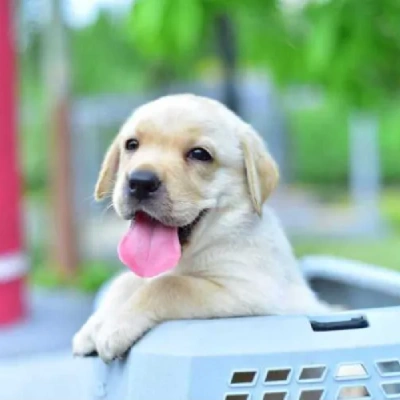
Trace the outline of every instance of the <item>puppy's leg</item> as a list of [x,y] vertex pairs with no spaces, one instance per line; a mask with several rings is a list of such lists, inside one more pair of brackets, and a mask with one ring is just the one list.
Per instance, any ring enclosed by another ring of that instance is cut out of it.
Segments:
[[245,300],[241,300],[228,291],[225,287],[204,279],[186,276],[165,276],[151,281],[141,286],[123,307],[111,319],[107,319],[101,327],[97,336],[96,345],[97,352],[104,361],[108,362],[122,355],[147,331],[158,323],[166,320],[219,317],[250,315],[257,313]]
[[98,309],[75,335],[73,339],[73,354],[81,356],[92,354],[96,350],[95,346],[96,336],[101,326],[105,320],[120,310],[122,306],[140,286],[144,282],[129,271],[117,277],[110,285],[101,302]]

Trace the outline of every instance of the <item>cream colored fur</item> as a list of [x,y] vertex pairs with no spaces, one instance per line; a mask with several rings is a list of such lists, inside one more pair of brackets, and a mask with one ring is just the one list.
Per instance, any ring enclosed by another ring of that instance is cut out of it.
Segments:
[[[73,353],[83,355],[96,351],[106,363],[124,354],[136,340],[157,324],[167,320],[277,314],[325,313],[330,309],[320,302],[308,286],[301,273],[289,243],[277,219],[265,202],[277,183],[278,175],[276,165],[257,133],[249,126],[218,102],[191,95],[176,95],[161,98],[138,109],[127,121],[112,145],[103,165],[96,191],[96,197],[100,199],[109,191],[113,191],[113,201],[117,212],[123,216],[125,205],[121,194],[127,173],[145,165],[163,174],[163,182],[171,196],[173,206],[167,218],[180,224],[191,222],[203,208],[209,208],[208,212],[193,232],[190,242],[184,249],[179,265],[171,273],[152,279],[139,279],[131,272],[124,273],[112,283],[100,307],[75,336],[73,340]],[[184,156],[189,147],[199,145],[208,148],[216,161],[208,166],[193,165],[185,161]],[[123,154],[123,143],[127,138],[141,134],[143,144],[135,155]]]

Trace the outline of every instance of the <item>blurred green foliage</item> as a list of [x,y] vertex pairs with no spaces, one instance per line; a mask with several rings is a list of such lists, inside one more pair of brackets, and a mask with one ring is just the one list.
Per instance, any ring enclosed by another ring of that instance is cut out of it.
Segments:
[[327,255],[342,258],[361,261],[369,264],[381,266],[397,270],[399,270],[400,260],[398,246],[400,239],[400,235],[376,240],[359,240],[355,239],[351,240],[347,239],[330,239],[300,238],[293,241],[296,256],[299,257],[307,256],[311,254],[316,255]]
[[69,29],[69,45],[72,75],[73,93],[79,95],[89,95],[106,92],[133,92],[139,89],[143,89],[149,83],[150,75],[146,69],[148,65],[132,45],[120,24],[109,13],[102,11],[94,23],[80,29]]
[[346,111],[340,104],[329,102],[316,109],[293,112],[289,117],[291,140],[291,154],[294,159],[295,170],[293,172],[296,178],[301,182],[306,183],[329,184],[343,184],[347,181],[349,162],[348,129],[346,123]]
[[[295,111],[289,115],[291,142],[291,155],[294,159],[295,171],[293,171],[296,179],[304,183],[311,183],[325,185],[339,184],[344,185],[348,182],[349,166],[349,136],[347,123],[349,114],[347,108],[338,102],[327,101],[320,106],[314,109]],[[400,164],[399,160],[400,148],[400,117],[397,104],[387,104],[386,107],[377,109],[380,125],[379,141],[383,182],[387,184],[400,183]]]
[[70,279],[62,278],[58,270],[48,265],[45,261],[46,256],[44,250],[36,248],[31,251],[32,261],[32,269],[29,276],[31,281],[34,285],[51,289],[73,287],[88,293],[95,293],[104,283],[108,281],[119,272],[117,265],[98,260],[87,260],[80,265],[77,275]]
[[[127,15],[116,16],[104,10],[100,12],[95,22],[85,27],[69,29],[69,43],[73,88],[74,95],[89,95],[103,93],[127,93],[159,86],[174,78],[183,79],[195,77],[200,70],[216,72],[218,53],[216,47],[215,19],[222,14],[228,15],[235,28],[239,70],[250,68],[271,71],[276,82],[282,85],[308,83],[317,84],[326,90],[328,100],[318,109],[294,112],[289,117],[296,177],[302,182],[321,184],[346,184],[348,172],[348,139],[347,126],[348,112],[354,107],[373,106],[380,119],[380,146],[384,180],[388,183],[399,182],[400,124],[399,99],[392,99],[400,87],[400,2],[396,0],[339,0],[311,1],[303,8],[295,9],[283,8],[278,0],[251,0],[244,2],[237,0],[136,0]],[[46,118],[43,102],[42,32],[39,24],[30,29],[28,44],[20,53],[20,68],[23,115],[21,127],[22,159],[28,190],[39,190],[45,186],[47,161]]]
[[213,30],[216,17],[221,14],[227,14],[235,26],[238,39],[238,54],[242,65],[260,66],[272,71],[275,79],[285,85],[289,83],[310,82],[323,86],[328,93],[356,109],[379,105],[382,100],[397,94],[400,83],[399,61],[400,57],[400,2],[396,0],[337,0],[311,1],[298,9],[286,8],[278,0],[251,0],[244,2],[235,0],[138,0],[133,5],[128,25],[135,46],[150,59],[156,59],[176,66],[183,63],[186,67],[204,53],[210,38],[214,39]]
[[399,204],[400,192],[399,190],[391,189],[386,189],[382,194],[382,212],[387,221],[390,223],[392,228],[396,231],[399,236],[400,234],[400,208]]
[[379,105],[382,100],[398,95],[398,89],[400,85],[400,71],[398,64],[400,57],[400,29],[400,3],[396,0],[329,0],[309,2],[303,13],[305,26],[294,31],[301,39],[304,52],[304,69],[306,73],[306,78],[322,85],[331,93],[346,101],[353,107],[363,108]]
[[44,107],[39,102],[29,108],[30,112],[29,117],[21,118],[20,131],[20,143],[21,147],[20,152],[20,159],[24,173],[25,189],[30,193],[41,192],[47,183],[48,153],[48,144],[47,135],[45,127]]
[[[154,60],[176,64],[189,61],[194,52],[198,52],[201,48],[201,44],[203,31],[206,26],[205,21],[205,10],[201,1],[197,0],[149,0],[139,1],[134,6],[128,20],[127,30],[133,43],[138,50],[147,56]],[[208,3],[212,6],[212,2]]]
[[[206,59],[217,58],[215,23],[217,16],[228,15],[235,29],[238,59],[241,68],[258,68],[272,73],[276,81],[283,85],[303,83],[319,84],[333,97],[354,107],[378,106],[393,95],[397,95],[400,84],[400,29],[400,2],[396,0],[337,0],[309,1],[302,7],[284,7],[285,2],[274,0],[249,0],[245,2],[237,0],[136,0],[127,15],[117,16],[104,10],[100,12],[95,22],[87,27],[69,29],[69,44],[72,66],[74,93],[79,94],[130,91],[155,85],[172,77],[192,76],[197,66]],[[21,54],[22,74],[37,82],[42,72],[43,36],[39,23],[34,29],[30,29],[28,44]]]

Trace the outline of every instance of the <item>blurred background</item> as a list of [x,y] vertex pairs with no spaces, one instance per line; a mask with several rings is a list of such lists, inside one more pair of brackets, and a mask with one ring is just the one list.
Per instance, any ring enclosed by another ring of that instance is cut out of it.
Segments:
[[191,92],[219,99],[258,129],[281,167],[282,183],[270,202],[280,217],[299,257],[308,254],[326,254],[358,260],[388,268],[400,269],[400,4],[399,0],[83,0],[2,0],[0,7],[0,127],[2,140],[0,159],[2,190],[0,196],[0,345],[0,396],[1,400],[38,399],[88,399],[86,360],[73,361],[69,349],[70,338],[90,312],[95,291],[120,268],[115,249],[124,228],[108,204],[95,204],[92,193],[103,154],[122,122],[138,105],[168,93]]

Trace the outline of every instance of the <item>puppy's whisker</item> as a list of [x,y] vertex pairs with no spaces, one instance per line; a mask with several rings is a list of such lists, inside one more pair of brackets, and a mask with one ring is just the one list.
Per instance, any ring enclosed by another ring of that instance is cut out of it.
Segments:
[[103,218],[104,218],[109,210],[113,207],[113,203],[111,201],[101,212],[100,217]]
[[85,204],[89,203],[91,205],[95,204],[95,200],[91,194],[90,196],[88,196],[83,199],[83,203]]

